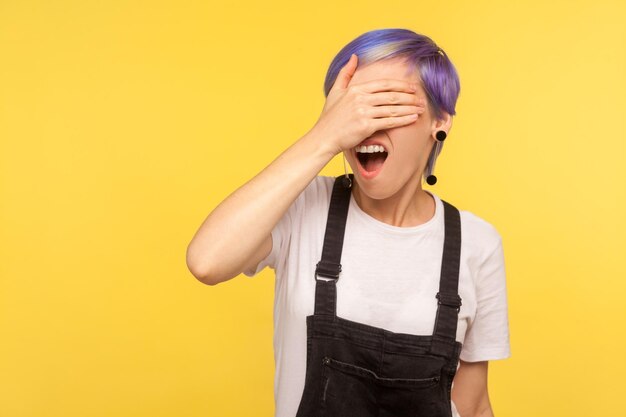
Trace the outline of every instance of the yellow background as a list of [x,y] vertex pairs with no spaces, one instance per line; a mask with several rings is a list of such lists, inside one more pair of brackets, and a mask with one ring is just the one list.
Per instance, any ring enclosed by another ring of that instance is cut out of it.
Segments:
[[[272,335],[273,271],[267,269],[253,279],[242,276],[214,287],[202,284],[187,271],[185,249],[201,222],[220,201],[259,172],[315,123],[323,105],[323,80],[331,60],[346,43],[367,30],[402,26],[431,37],[449,54],[460,74],[461,88],[454,125],[435,169],[439,182],[427,189],[494,224],[503,237],[507,272],[512,358],[490,362],[490,395],[496,417],[624,416],[625,277],[626,154],[625,149],[626,73],[626,13],[623,1],[396,1],[312,2],[102,1],[1,1],[0,6],[0,411],[1,417],[200,416],[272,416],[274,411]],[[340,175],[344,163],[338,155],[319,175]]]

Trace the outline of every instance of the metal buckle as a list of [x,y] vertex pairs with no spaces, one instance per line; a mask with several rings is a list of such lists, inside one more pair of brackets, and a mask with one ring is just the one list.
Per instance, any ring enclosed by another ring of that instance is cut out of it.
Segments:
[[[325,277],[337,280],[341,271],[341,264],[326,263],[322,264],[322,260],[316,264],[316,269],[314,273],[315,280],[318,280],[317,276],[318,274]],[[337,273],[333,272],[337,269]],[[328,281],[327,279],[322,281]]]
[[445,293],[438,292],[436,296],[439,305],[441,304],[453,307],[457,307],[457,312],[461,311],[460,310],[460,306],[462,305],[462,301],[461,297],[457,294]]

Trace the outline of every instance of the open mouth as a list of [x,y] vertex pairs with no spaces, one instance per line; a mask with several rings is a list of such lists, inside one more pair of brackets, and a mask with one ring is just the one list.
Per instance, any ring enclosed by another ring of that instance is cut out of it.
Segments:
[[387,158],[388,154],[387,152],[381,152],[365,153],[357,152],[356,154],[358,162],[362,166],[365,171],[370,172],[374,172],[380,169],[384,163]]

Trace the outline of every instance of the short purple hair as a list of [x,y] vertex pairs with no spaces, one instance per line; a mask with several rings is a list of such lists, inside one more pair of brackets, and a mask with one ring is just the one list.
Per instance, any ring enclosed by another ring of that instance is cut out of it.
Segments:
[[[324,83],[324,95],[327,96],[334,83],[341,68],[346,65],[353,53],[358,56],[358,67],[375,62],[398,57],[404,57],[409,67],[407,75],[416,72],[422,87],[426,93],[429,108],[435,118],[442,118],[444,111],[452,116],[456,114],[455,109],[456,102],[460,92],[460,84],[458,75],[455,67],[444,51],[430,38],[407,29],[397,28],[371,30],[354,39],[340,50],[329,66]],[[443,142],[437,141],[433,147],[423,174],[424,179],[434,171],[435,162],[443,146]]]

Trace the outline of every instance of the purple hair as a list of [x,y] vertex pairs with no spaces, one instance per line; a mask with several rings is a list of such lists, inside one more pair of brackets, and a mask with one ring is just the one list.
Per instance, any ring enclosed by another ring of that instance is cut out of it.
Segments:
[[[346,65],[353,53],[358,56],[358,66],[363,66],[375,62],[398,57],[405,57],[409,68],[406,75],[417,72],[422,87],[426,93],[428,106],[435,118],[442,118],[444,111],[451,115],[456,115],[455,106],[460,90],[460,83],[456,69],[444,51],[430,38],[407,29],[397,28],[371,30],[354,39],[340,50],[331,63],[327,72],[324,84],[324,95],[327,96],[334,83],[341,68]],[[443,146],[443,142],[436,141],[433,147],[423,174],[424,179],[434,171],[435,162]]]

